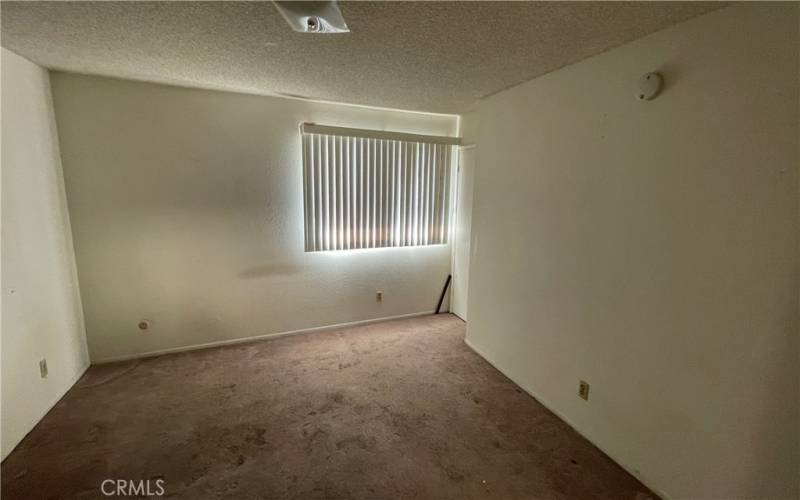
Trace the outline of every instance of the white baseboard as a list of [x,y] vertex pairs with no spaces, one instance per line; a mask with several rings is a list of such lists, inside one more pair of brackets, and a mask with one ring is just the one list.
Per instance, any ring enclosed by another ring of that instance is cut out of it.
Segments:
[[7,453],[2,456],[2,460],[5,460],[38,424],[53,408],[80,379],[84,375],[91,365],[87,363],[87,365],[81,369],[79,371],[66,385],[65,388],[57,393],[55,397],[50,401],[46,409],[30,427],[30,428],[11,448]]
[[96,359],[92,359],[92,364],[100,364],[153,357],[173,353],[183,352],[236,344],[246,343],[294,335],[328,331],[400,319],[416,317],[434,314],[433,310],[414,313],[349,322],[317,327],[266,334],[223,340],[177,347],[111,357]]
[[577,428],[569,419],[546,401],[532,391],[521,384],[500,367],[484,353],[484,352],[465,337],[464,342],[469,348],[493,367],[514,383],[560,419],[581,436],[603,452],[607,456],[639,481],[665,500],[669,500],[672,498],[667,493],[653,485],[653,483],[643,476],[634,468],[621,461],[606,449],[596,443]]

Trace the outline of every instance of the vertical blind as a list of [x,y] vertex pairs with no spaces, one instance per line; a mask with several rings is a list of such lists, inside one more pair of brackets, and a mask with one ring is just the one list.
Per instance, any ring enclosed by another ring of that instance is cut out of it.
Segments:
[[320,251],[442,244],[448,241],[450,218],[450,169],[452,145],[404,140],[302,132],[303,147],[305,222],[305,251]]

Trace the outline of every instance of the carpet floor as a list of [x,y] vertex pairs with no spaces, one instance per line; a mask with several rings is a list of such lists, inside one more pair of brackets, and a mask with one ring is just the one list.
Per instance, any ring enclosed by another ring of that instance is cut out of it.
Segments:
[[657,498],[647,488],[463,344],[465,324],[452,315],[422,317],[156,357],[139,361],[93,366],[2,463],[3,499],[102,498],[101,483],[106,479],[150,480],[151,492],[156,492],[157,479],[163,481],[164,496],[176,498],[355,499],[638,499]]

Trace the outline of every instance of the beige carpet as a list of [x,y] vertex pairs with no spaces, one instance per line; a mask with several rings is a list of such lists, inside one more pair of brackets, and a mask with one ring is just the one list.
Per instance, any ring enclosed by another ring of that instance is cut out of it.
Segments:
[[166,497],[194,499],[210,498],[385,499],[409,498],[608,499],[641,499],[653,496],[650,491],[464,345],[464,323],[452,315],[437,315],[171,355],[139,361],[93,367],[2,464],[2,498],[104,498],[99,490],[103,479],[152,480],[162,479]]

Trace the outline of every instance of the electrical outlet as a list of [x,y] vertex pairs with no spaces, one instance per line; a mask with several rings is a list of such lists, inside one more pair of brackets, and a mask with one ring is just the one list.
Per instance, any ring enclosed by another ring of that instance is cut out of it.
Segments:
[[382,302],[383,292],[381,291],[377,291],[376,294],[376,302]]
[[578,393],[579,397],[580,397],[585,400],[588,400],[589,396],[590,385],[586,382],[581,380],[580,382],[579,380],[579,389]]
[[39,363],[40,374],[41,378],[47,378],[48,373],[47,362],[45,358],[43,358]]

